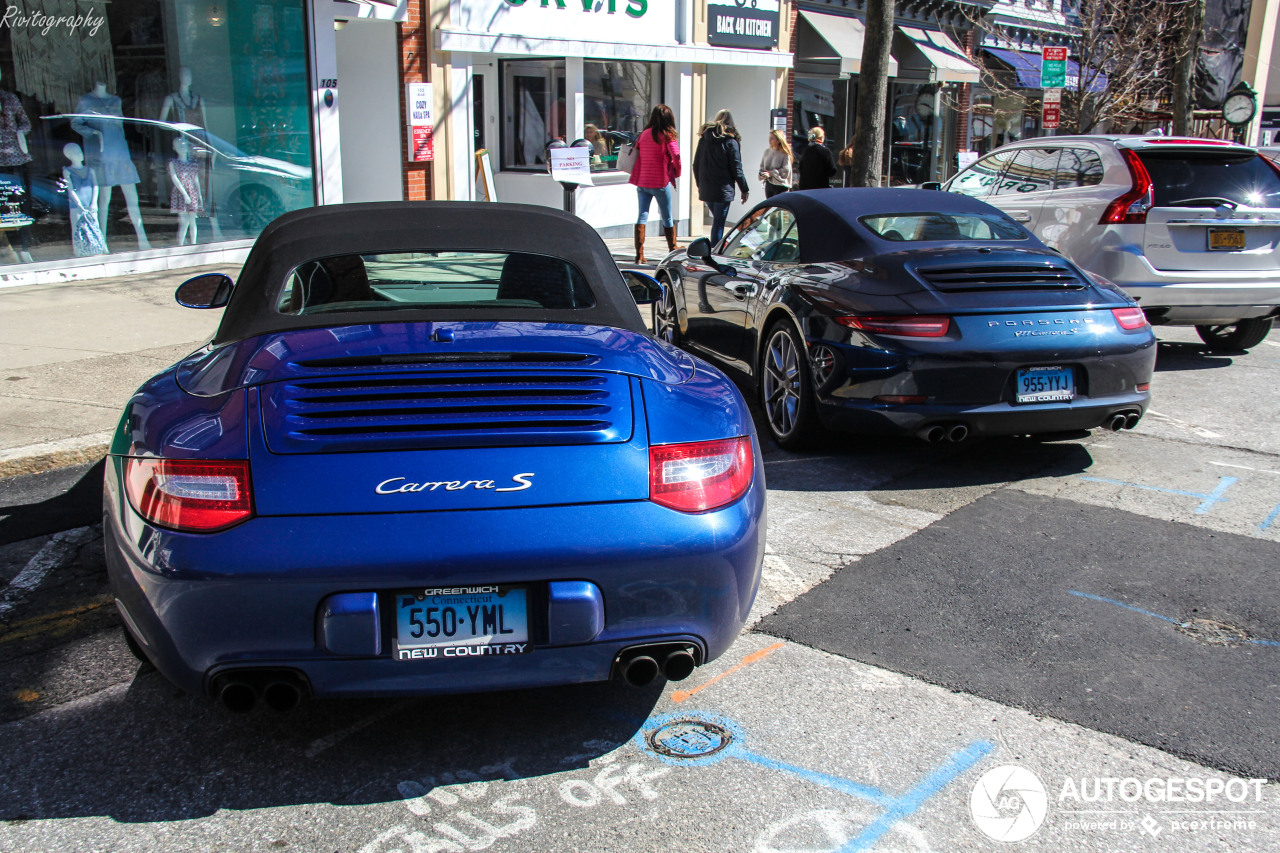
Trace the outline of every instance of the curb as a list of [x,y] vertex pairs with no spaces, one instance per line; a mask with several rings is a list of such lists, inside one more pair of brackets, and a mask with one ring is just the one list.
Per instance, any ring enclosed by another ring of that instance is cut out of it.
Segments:
[[36,473],[69,466],[95,462],[104,457],[108,451],[112,432],[104,432],[0,451],[0,479]]

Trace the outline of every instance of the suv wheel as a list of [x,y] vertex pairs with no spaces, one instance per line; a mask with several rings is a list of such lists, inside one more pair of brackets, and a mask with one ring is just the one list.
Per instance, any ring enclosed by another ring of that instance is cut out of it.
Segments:
[[1273,323],[1272,318],[1255,318],[1239,321],[1235,324],[1213,325],[1197,325],[1196,329],[1200,337],[1211,351],[1236,351],[1250,349],[1263,341],[1271,330]]

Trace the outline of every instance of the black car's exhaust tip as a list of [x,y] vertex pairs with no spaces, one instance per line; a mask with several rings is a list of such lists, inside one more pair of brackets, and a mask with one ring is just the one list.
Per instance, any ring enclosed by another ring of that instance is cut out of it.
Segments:
[[240,714],[246,714],[252,711],[257,701],[257,692],[251,684],[244,680],[227,677],[219,680],[214,687],[214,694],[221,705],[230,712]]
[[947,435],[947,429],[941,425],[936,424],[922,428],[915,434],[923,440],[929,443],[937,443],[945,439]]
[[1121,413],[1117,413],[1109,418],[1105,425],[1107,429],[1117,432],[1125,428],[1127,421],[1125,414]]
[[623,664],[622,673],[624,680],[633,687],[642,687],[648,685],[656,678],[660,671],[658,663],[653,657],[641,654],[631,658]]
[[265,704],[274,711],[281,713],[285,713],[295,710],[300,704],[302,700],[302,692],[299,686],[292,682],[278,681],[267,684],[263,691],[262,697]]
[[683,650],[678,650],[668,655],[663,662],[662,669],[664,677],[670,681],[680,681],[690,676],[696,667],[696,660],[690,652]]
[[963,424],[955,424],[948,429],[946,435],[948,441],[954,443],[962,442],[968,437],[969,431],[968,427]]
[[1133,430],[1137,426],[1141,418],[1141,414],[1135,412],[1127,415],[1126,418],[1125,429]]

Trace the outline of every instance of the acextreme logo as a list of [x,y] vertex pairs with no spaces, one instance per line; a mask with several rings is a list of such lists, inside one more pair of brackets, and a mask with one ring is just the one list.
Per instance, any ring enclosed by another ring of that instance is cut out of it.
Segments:
[[1030,837],[1042,826],[1047,813],[1048,798],[1044,785],[1036,774],[1026,768],[1004,765],[989,770],[977,781],[971,793],[970,806],[974,821],[979,830],[994,840],[1002,842],[1018,842]]

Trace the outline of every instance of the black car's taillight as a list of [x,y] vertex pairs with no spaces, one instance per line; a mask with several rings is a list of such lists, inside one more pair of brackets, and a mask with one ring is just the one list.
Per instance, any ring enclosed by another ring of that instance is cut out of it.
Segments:
[[877,334],[908,337],[944,337],[950,328],[950,318],[945,316],[912,315],[902,316],[857,316],[835,317],[836,321],[843,325],[856,329]]
[[226,529],[253,516],[249,461],[172,460],[130,457],[125,460],[125,487],[130,504],[139,515],[158,526],[189,532],[213,532]]

